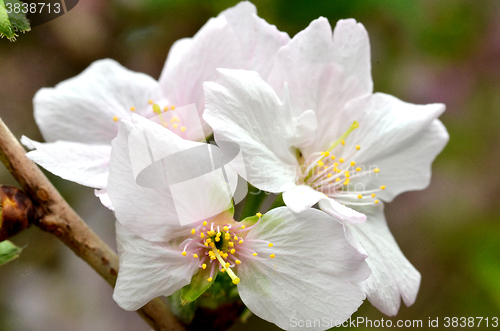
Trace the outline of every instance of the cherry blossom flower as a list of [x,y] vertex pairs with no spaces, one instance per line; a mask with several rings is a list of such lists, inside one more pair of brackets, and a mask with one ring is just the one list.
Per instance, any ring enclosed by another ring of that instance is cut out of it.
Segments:
[[201,115],[194,117],[181,114],[170,115],[175,121],[167,128],[187,139],[201,141],[212,132],[206,123],[202,122],[203,131],[192,129],[200,119],[204,106],[202,82],[217,79],[216,68],[244,68],[258,71],[264,77],[268,76],[277,50],[289,41],[289,36],[257,16],[255,6],[248,2],[243,2],[223,12],[217,17],[209,20],[194,37],[178,40],[171,48],[159,81],[141,73],[132,72],[111,59],[97,61],[79,75],[50,88],[42,88],[34,97],[34,116],[46,143],[38,143],[23,136],[22,141],[29,149],[35,149],[26,155],[49,171],[65,179],[102,190],[95,193],[104,198],[108,174],[108,165],[112,139],[116,137],[120,120],[129,120],[134,113],[149,118],[157,115],[152,105],[157,104],[162,112],[175,113],[180,106],[194,104]]
[[[366,279],[371,272],[365,261],[366,255],[360,253],[348,243],[342,226],[325,213],[311,208],[297,215],[285,207],[274,209],[263,215],[259,213],[240,222],[234,221],[232,207],[205,219],[201,219],[214,204],[224,207],[225,182],[214,177],[211,185],[202,184],[197,190],[204,191],[186,203],[193,209],[194,222],[186,226],[175,226],[172,221],[175,217],[169,186],[161,179],[165,165],[154,155],[167,156],[203,144],[185,140],[153,122],[134,115],[131,123],[122,120],[118,136],[112,143],[108,192],[117,216],[117,240],[120,259],[120,266],[113,298],[123,309],[136,310],[158,295],[168,296],[184,287],[186,302],[193,301],[214,283],[216,277],[229,277],[237,288],[242,301],[256,315],[285,329],[294,329],[290,322],[292,318],[303,320],[328,318],[340,324],[359,308],[366,295],[356,284]],[[143,148],[135,142],[135,128],[147,138],[148,148]],[[156,162],[149,164],[140,156],[149,150]],[[158,149],[164,149],[167,153],[158,153]]]
[[284,203],[295,212],[300,212],[318,203],[320,208],[342,222],[354,234],[349,239],[352,245],[369,256],[367,261],[373,271],[372,276],[362,284],[370,301],[385,314],[395,315],[399,308],[401,296],[408,306],[415,301],[420,283],[420,274],[405,258],[388,229],[383,213],[382,201],[391,202],[399,193],[426,188],[430,181],[432,162],[448,141],[448,133],[438,118],[446,108],[441,104],[417,105],[407,103],[387,94],[372,92],[369,39],[364,27],[352,19],[339,21],[333,33],[327,19],[321,18],[314,21],[279,51],[269,78],[259,77],[258,73],[241,70],[220,70],[222,78],[218,83],[205,83],[206,110],[203,117],[213,129],[216,140],[232,141],[241,147],[245,162],[235,166],[245,168],[244,178],[259,189],[275,193],[283,192]]

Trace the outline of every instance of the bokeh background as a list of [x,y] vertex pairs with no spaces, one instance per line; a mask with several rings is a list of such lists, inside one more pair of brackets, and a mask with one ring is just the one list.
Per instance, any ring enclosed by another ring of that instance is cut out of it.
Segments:
[[[403,252],[422,274],[422,283],[416,303],[411,307],[403,307],[393,320],[421,319],[426,324],[429,318],[460,317],[500,317],[500,2],[496,0],[405,1],[401,0],[271,1],[255,0],[259,15],[291,36],[303,29],[315,18],[325,15],[333,26],[338,19],[353,17],[365,25],[371,38],[373,76],[375,91],[385,92],[406,101],[419,104],[442,102],[448,107],[441,119],[451,135],[450,143],[434,162],[432,183],[425,191],[404,193],[385,207],[388,223]],[[18,138],[23,134],[38,140],[42,139],[32,116],[32,98],[39,88],[52,86],[79,73],[95,60],[110,57],[129,68],[158,78],[170,47],[175,40],[193,35],[210,18],[238,1],[152,0],[80,0],[79,4],[67,14],[20,36],[15,44],[0,39],[0,115]],[[0,268],[0,331],[23,330],[150,330],[136,313],[122,311],[111,298],[112,288],[54,237],[33,226],[11,240],[25,249],[19,259]],[[115,248],[113,215],[98,203],[91,190],[48,174],[50,178],[73,207],[106,242]],[[232,330],[278,330],[273,325],[253,317],[245,324],[236,324]],[[387,317],[366,302],[352,317],[362,316],[373,320]],[[9,173],[0,165],[0,183],[16,185]]]

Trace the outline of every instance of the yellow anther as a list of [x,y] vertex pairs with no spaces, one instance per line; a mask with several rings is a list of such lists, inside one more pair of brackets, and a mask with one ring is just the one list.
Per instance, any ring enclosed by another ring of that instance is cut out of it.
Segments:
[[197,254],[193,254],[193,258],[198,258],[198,255]]
[[182,255],[185,256],[188,254],[184,251],[183,253],[182,251]]
[[230,263],[226,263],[225,265],[225,269],[226,268],[230,266]]
[[357,166],[356,171],[358,171],[358,172],[362,170],[362,168],[358,167]]
[[218,235],[215,239],[216,242],[219,242],[220,241],[220,237]]
[[375,200],[375,202],[373,203],[378,204],[379,200]]
[[212,279],[214,278],[211,277],[207,279],[207,281],[212,282]]
[[242,238],[239,242],[239,244],[242,244],[243,243],[243,239]]
[[232,280],[233,284],[237,285],[238,283],[239,285],[240,279],[241,278],[237,277]]
[[116,122],[119,120],[118,116],[115,115],[113,118],[113,121]]
[[220,255],[223,255],[224,258],[227,258],[228,256],[228,254],[226,253]]
[[130,106],[130,111],[134,112],[136,109],[133,105],[131,108]]
[[185,132],[186,131],[186,127],[185,126],[181,126],[180,130],[183,132]]
[[193,228],[191,231],[192,234],[195,234],[196,230]]
[[166,129],[168,127],[168,123],[167,122],[163,122],[162,124]]
[[225,268],[222,268],[221,271],[223,273],[226,271]]
[[151,106],[153,104],[153,100],[151,99],[149,99],[148,102]]
[[232,254],[236,253],[235,252],[235,249],[231,249],[230,252]]
[[200,238],[202,239],[206,236],[205,235],[202,231],[200,234]]
[[216,257],[212,255],[213,256],[210,256],[211,261],[212,260],[215,260],[216,258]]
[[273,247],[273,245],[274,244],[270,243],[269,242],[268,247]]
[[330,173],[329,172],[327,176],[328,178],[332,177],[332,174]]
[[234,247],[234,242],[231,241],[228,243],[229,247]]
[[339,163],[336,162],[332,165],[335,167],[339,166]]
[[374,173],[379,173],[380,169],[378,168],[376,168],[372,171],[374,171]]
[[163,110],[166,112],[170,109],[169,108],[168,106],[164,106]]
[[171,105],[170,108],[172,110],[174,110],[176,108],[175,105]]
[[202,265],[202,269],[206,269],[207,266],[204,262]]
[[242,229],[244,230],[246,228],[245,225],[242,225],[241,228]]
[[171,123],[175,123],[176,122],[176,118],[178,117],[175,116],[171,118],[170,121]]
[[320,165],[320,167],[324,165],[325,164],[321,161],[318,161],[317,163],[319,167]]
[[207,224],[207,222],[205,221],[203,221],[203,226],[206,226]]
[[346,160],[344,158],[340,158],[339,161],[341,163],[342,163]]
[[215,243],[211,242],[209,245],[213,248],[214,246],[215,248]]
[[229,240],[230,239],[230,235],[231,234],[227,233],[225,235],[225,240]]
[[257,253],[255,253],[251,254],[255,257],[257,256]]
[[360,150],[361,146],[360,148],[360,145],[357,145],[355,146],[356,150]]
[[387,187],[384,185],[383,185],[379,188],[382,190],[383,190]]
[[342,144],[343,145],[345,145],[345,141],[343,139]]
[[275,256],[275,254],[271,254],[270,257],[270,258],[274,258]]
[[359,193],[357,197],[359,198],[357,199],[361,199],[364,197],[360,194]]
[[206,242],[209,243],[211,243],[211,238],[207,238]]
[[211,236],[215,235],[215,231],[211,230],[207,231],[207,233],[210,237]]
[[331,158],[333,160],[335,160],[335,155],[332,155]]
[[344,183],[345,187],[346,186],[349,184],[350,180],[348,179],[346,179]]
[[237,265],[241,264],[241,261],[240,260],[236,260],[235,262]]
[[338,177],[334,180],[337,182],[341,181],[342,180]]
[[350,165],[354,167],[356,165],[355,161],[351,161]]
[[223,227],[224,231],[229,231],[229,230],[228,226],[225,226]]
[[372,193],[371,196],[373,198],[377,195],[374,193]]
[[172,125],[173,129],[177,129],[178,127],[178,123],[177,125],[176,123]]
[[261,216],[262,218],[262,214],[259,212],[255,214],[257,215],[256,216],[260,218]]
[[235,234],[233,238],[236,242],[238,239],[238,238]]
[[208,243],[206,242],[205,241],[204,246],[208,247]]

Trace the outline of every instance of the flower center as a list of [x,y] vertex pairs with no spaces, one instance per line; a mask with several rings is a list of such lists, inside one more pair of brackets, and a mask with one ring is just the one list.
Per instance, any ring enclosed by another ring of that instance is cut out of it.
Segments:
[[[248,231],[254,227],[258,222],[251,226],[247,227],[234,221],[221,224],[214,222],[209,223],[205,221],[199,226],[190,230],[193,237],[185,240],[181,245],[183,248],[182,255],[186,257],[190,255],[194,258],[199,259],[199,268],[205,269],[211,264],[211,270],[210,275],[207,281],[211,282],[216,268],[220,271],[228,274],[234,284],[238,284],[240,280],[232,269],[243,262],[239,258],[245,258],[256,259],[260,258],[256,252],[248,247],[250,243],[264,244],[268,247],[273,247],[272,243],[263,240],[251,239],[245,239]],[[260,222],[261,213],[257,213]],[[268,257],[275,258],[274,253]]]
[[[353,151],[349,153],[344,148],[346,139],[352,131],[359,127],[359,123],[354,121],[347,131],[342,134],[326,151],[312,154],[313,159],[308,164],[304,174],[303,183],[328,196],[343,204],[354,205],[367,205],[376,204],[380,201],[376,198],[376,193],[386,188],[384,184],[376,189],[367,190],[361,182],[355,183],[357,178],[369,176],[378,176],[380,169],[376,166],[371,166],[357,165],[354,159],[355,153],[361,149],[361,145],[356,145]],[[341,157],[337,157],[332,152],[337,148]],[[353,202],[352,198],[362,200],[359,202]],[[350,182],[354,179],[354,183]]]

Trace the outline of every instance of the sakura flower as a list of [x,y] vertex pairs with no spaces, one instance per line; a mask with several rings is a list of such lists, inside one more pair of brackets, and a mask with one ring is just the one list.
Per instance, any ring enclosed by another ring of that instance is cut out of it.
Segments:
[[[164,68],[158,81],[144,74],[132,72],[111,59],[97,61],[79,75],[50,88],[41,89],[34,97],[34,116],[46,143],[39,143],[23,137],[22,141],[29,149],[36,149],[26,155],[49,171],[65,179],[98,189],[105,189],[108,176],[108,165],[112,139],[116,137],[120,120],[130,120],[134,113],[147,118],[158,115],[152,105],[157,104],[160,112],[166,112],[173,122],[167,128],[186,139],[201,141],[212,132],[210,127],[202,121],[203,131],[193,129],[200,120],[204,105],[202,82],[218,78],[215,69],[220,67],[231,68],[245,68],[258,71],[263,77],[268,76],[277,50],[289,41],[289,37],[257,16],[255,6],[248,2],[243,2],[223,12],[217,17],[209,20],[195,36],[177,41],[171,48]],[[179,106],[194,104],[201,115],[193,117],[176,111]],[[104,196],[105,190],[95,193]]]
[[395,315],[399,308],[401,296],[408,306],[415,301],[420,282],[420,274],[405,258],[388,229],[383,213],[382,201],[389,202],[401,192],[426,188],[430,181],[431,163],[448,141],[448,133],[438,118],[445,108],[443,104],[416,105],[403,102],[392,96],[381,93],[372,94],[372,86],[368,35],[363,26],[351,19],[339,21],[333,33],[327,19],[321,18],[314,21],[279,51],[267,84],[257,73],[240,70],[220,70],[223,79],[219,83],[205,83],[206,110],[203,118],[213,127],[215,140],[233,141],[241,146],[245,162],[238,166],[245,168],[247,180],[259,189],[276,193],[282,192],[286,205],[295,212],[300,212],[318,203],[320,208],[342,222],[354,235],[348,238],[353,246],[369,255],[367,261],[373,272],[369,279],[361,284],[372,304],[388,315]]
[[[240,223],[234,221],[231,206],[227,206],[227,182],[215,170],[208,180],[202,181],[202,176],[195,176],[199,184],[184,201],[193,212],[189,214],[193,221],[187,226],[175,226],[175,219],[179,214],[179,205],[174,203],[171,179],[166,169],[178,166],[168,162],[171,156],[206,144],[185,140],[156,123],[136,115],[131,122],[122,121],[117,138],[112,143],[108,191],[116,213],[117,240],[120,258],[120,267],[113,299],[126,310],[136,310],[156,296],[169,295],[189,284],[184,300],[193,301],[214,282],[216,277],[229,277],[237,287],[242,300],[255,314],[285,329],[290,329],[290,317],[305,319],[327,317],[340,323],[348,318],[361,304],[366,295],[355,283],[368,278],[370,271],[365,261],[366,255],[361,254],[347,242],[342,225],[334,223],[328,214],[311,209],[297,215],[284,207],[249,218]],[[180,162],[185,175],[190,175],[189,162]],[[227,172],[228,182],[232,186],[233,173]],[[196,166],[203,161],[201,156],[190,165]],[[222,212],[216,214],[214,206],[219,206]],[[147,142],[147,147],[142,146],[140,141]],[[204,215],[214,215],[203,219]]]

